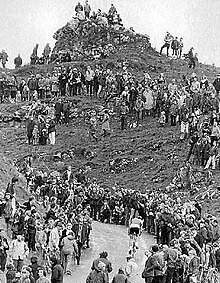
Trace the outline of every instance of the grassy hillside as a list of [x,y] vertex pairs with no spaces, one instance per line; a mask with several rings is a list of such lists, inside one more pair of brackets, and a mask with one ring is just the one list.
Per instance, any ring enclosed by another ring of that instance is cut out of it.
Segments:
[[[88,127],[86,119],[86,113],[88,109],[96,109],[104,102],[86,97],[79,97],[79,101],[77,106],[78,112],[78,116],[69,127],[65,126],[59,126],[57,130],[57,141],[54,147],[49,145],[44,147],[31,147],[26,144],[26,139],[25,128],[14,128],[7,125],[1,125],[1,132],[4,137],[1,143],[0,153],[4,154],[9,159],[15,161],[30,153],[35,156],[34,165],[36,169],[53,170],[64,170],[66,165],[72,165],[74,172],[78,168],[87,165],[88,171],[88,177],[95,178],[107,188],[117,183],[126,188],[136,189],[144,191],[147,189],[164,188],[168,185],[184,163],[187,155],[188,145],[179,141],[179,126],[173,127],[167,126],[163,128],[159,128],[156,120],[150,117],[146,117],[141,127],[126,130],[122,132],[119,128],[119,123],[117,115],[111,118],[111,126],[112,132],[111,137],[106,139],[100,138],[98,143],[91,143],[88,137]],[[180,79],[183,74],[190,75],[193,71],[188,69],[187,64],[184,60],[173,60],[164,56],[159,57],[157,52],[151,48],[145,49],[138,45],[132,44],[123,47],[117,54],[99,62],[94,61],[76,62],[70,63],[65,65],[73,65],[83,68],[89,64],[93,66],[98,63],[117,71],[121,66],[121,62],[127,61],[128,69],[141,78],[145,70],[154,78],[160,73],[164,73],[169,82],[172,78]],[[27,66],[10,72],[20,78],[29,76],[32,73],[45,73],[49,72],[56,66],[52,65],[45,66]],[[200,77],[203,73],[212,81],[219,70],[211,66],[199,64],[195,71]],[[62,151],[71,150],[74,154],[73,160],[68,157],[61,161],[55,161],[53,156]],[[201,191],[206,191],[206,184],[204,180],[204,171],[198,174],[196,181]],[[0,105],[0,112],[13,113],[16,108],[21,106],[7,104],[9,105]],[[218,213],[218,200],[212,200],[211,204],[205,200],[204,205],[206,210],[211,209]],[[111,169],[108,162],[118,159],[121,165],[119,168]],[[91,160],[85,158],[82,154],[86,149],[94,153],[94,158]],[[215,171],[213,178],[215,182],[214,186],[218,186],[219,172]]]
[[[153,78],[158,76],[159,73],[164,73],[167,79],[170,80],[175,77],[176,79],[180,79],[183,74],[190,75],[194,71],[200,76],[205,75],[212,81],[220,70],[220,69],[213,66],[201,64],[197,65],[195,70],[189,69],[186,61],[181,59],[175,60],[164,56],[160,57],[158,52],[150,47],[144,48],[141,43],[131,43],[126,45],[120,46],[120,47],[115,54],[112,54],[106,59],[88,61],[90,60],[79,61],[75,61],[70,63],[61,64],[67,66],[69,65],[78,67],[82,69],[89,65],[94,66],[98,64],[108,67],[115,70],[119,70],[122,62],[126,62],[129,70],[130,71],[138,76],[142,76],[144,71],[147,71]],[[5,72],[10,74],[15,75],[19,78],[27,78],[31,73],[38,74],[45,74],[52,71],[55,68],[61,66],[58,64],[52,64],[48,65],[41,65],[33,66],[27,65],[18,69],[14,70],[10,70],[6,69]],[[0,72],[3,71],[1,68]]]

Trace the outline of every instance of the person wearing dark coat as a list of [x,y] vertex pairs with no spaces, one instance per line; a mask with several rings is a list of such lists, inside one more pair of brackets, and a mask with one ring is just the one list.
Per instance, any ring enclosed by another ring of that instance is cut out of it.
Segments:
[[37,91],[39,86],[38,85],[38,81],[33,74],[32,74],[30,79],[28,80],[27,85],[29,89],[30,93],[29,94],[29,100],[31,101],[33,98],[35,90],[36,91]]
[[51,283],[63,283],[63,267],[61,265],[59,260],[55,257],[51,257],[52,266]]
[[105,267],[105,264],[103,262],[99,261],[97,265],[90,273],[86,279],[86,283],[108,283],[108,278],[106,276],[105,272],[103,271]]
[[191,68],[195,69],[196,63],[194,52],[194,48],[192,47],[189,52],[188,54],[189,62],[189,68]]
[[109,261],[107,257],[108,257],[108,253],[104,251],[105,252],[100,253],[100,257],[97,259],[93,261],[91,269],[94,270],[96,270],[98,267],[99,262],[101,262],[105,264],[105,269],[104,271],[107,277],[107,282],[109,282],[109,279],[108,274],[113,270],[111,262]]
[[30,118],[27,123],[27,132],[28,144],[31,145],[33,144],[33,132],[35,124],[34,120],[32,119],[34,118]]
[[28,230],[28,247],[30,251],[34,251],[36,250],[35,245],[36,229],[36,222],[35,215],[36,211],[34,210],[31,211],[31,216],[29,218],[27,222]]
[[12,198],[15,194],[15,185],[18,181],[18,178],[17,177],[13,177],[10,183],[8,183],[7,188],[5,192],[5,196],[8,192]]
[[63,72],[59,77],[58,82],[59,80],[59,88],[60,94],[61,96],[65,96],[66,94],[66,86],[68,79],[68,78],[65,72]]
[[14,60],[15,68],[17,68],[21,67],[22,63],[22,57],[21,59],[20,54],[18,54],[18,55]]
[[83,11],[83,7],[79,1],[75,8],[75,12],[77,13]]
[[213,85],[217,93],[219,94],[220,90],[220,73],[216,76],[218,77],[214,80]]
[[4,272],[5,270],[5,268],[7,260],[7,252],[9,249],[9,245],[7,240],[4,235],[4,231],[1,231],[0,234],[0,270]]
[[9,263],[8,265],[7,263],[6,269],[7,269],[6,273],[6,277],[7,283],[10,283],[15,282],[14,280],[16,276],[16,272],[14,268],[13,264]]
[[112,280],[112,283],[127,283],[129,282],[127,277],[126,276],[123,270],[124,269],[119,268],[118,274],[115,275]]
[[215,251],[216,265],[216,267],[219,273],[220,273],[220,247],[218,246]]
[[63,109],[63,104],[61,99],[60,99],[56,102],[55,107],[55,111],[56,121],[57,125],[59,123],[61,123],[61,116]]
[[31,268],[31,269],[33,276],[35,280],[35,283],[39,278],[39,272],[38,272],[41,267],[38,263],[38,258],[34,256],[32,257],[31,258],[31,265],[28,266]]
[[46,220],[48,221],[50,219],[56,220],[57,219],[55,209],[55,205],[56,204],[52,203],[50,208],[46,215]]

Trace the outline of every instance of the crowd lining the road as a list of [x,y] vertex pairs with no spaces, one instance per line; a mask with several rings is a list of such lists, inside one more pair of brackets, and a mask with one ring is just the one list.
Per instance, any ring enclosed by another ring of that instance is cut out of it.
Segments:
[[[143,193],[122,188],[118,184],[111,188],[104,188],[95,180],[89,180],[81,168],[74,174],[69,166],[63,173],[38,171],[33,170],[32,158],[28,157],[22,167],[22,172],[26,178],[28,191],[32,196],[24,203],[18,202],[17,193],[17,178],[13,177],[6,189],[0,196],[0,214],[7,228],[0,230],[0,275],[3,282],[5,273],[7,283],[50,282],[47,276],[51,271],[51,283],[62,283],[64,274],[74,274],[72,263],[80,265],[82,251],[90,247],[90,235],[93,220],[105,223],[129,226],[132,218],[143,218],[143,229],[157,238],[155,243],[146,254],[147,258],[142,277],[146,283],[189,283],[210,282],[216,279],[220,270],[220,229],[218,221],[213,215],[202,213],[202,208],[197,201],[191,201],[179,190],[173,192],[166,188],[156,191],[147,191]],[[25,115],[27,122],[27,141],[29,145],[55,145],[56,127],[60,124],[70,125],[71,121],[70,117],[73,98],[87,96],[93,99],[98,99],[104,103],[101,121],[102,135],[105,137],[111,135],[111,116],[114,112],[119,119],[121,131],[139,127],[151,117],[158,119],[158,126],[164,127],[169,125],[173,127],[180,126],[180,140],[189,142],[190,148],[185,163],[200,166],[206,170],[211,166],[213,170],[219,169],[219,141],[220,137],[219,120],[220,73],[212,83],[203,75],[200,79],[195,72],[188,78],[184,75],[178,82],[175,78],[169,83],[163,73],[154,79],[146,72],[141,79],[134,76],[124,64],[118,73],[97,64],[95,68],[88,66],[84,69],[72,67],[57,67],[52,74],[31,75],[29,79],[18,82],[16,76],[9,79],[4,75],[0,82],[0,97],[2,103],[10,102],[14,103],[21,102],[30,105]],[[86,283],[109,283],[109,274],[113,269],[108,257],[108,253],[104,251],[91,265],[91,272],[86,279]],[[141,275],[136,273],[138,268],[135,258],[129,253],[127,257],[127,264],[125,268],[120,268],[111,283],[135,283]],[[183,43],[168,33],[160,53],[166,46],[168,52],[171,46],[174,56],[181,58]],[[99,143],[98,129],[99,113],[91,110],[88,130],[92,140]],[[88,18],[90,11],[79,3],[76,8],[79,18],[83,10]],[[113,4],[109,13],[111,22],[119,18]],[[191,48],[190,67],[195,68],[196,56]],[[192,188],[188,178],[183,188],[190,193]],[[44,55],[48,61],[51,50],[48,44]],[[18,115],[13,118],[15,122],[21,123],[24,118]],[[35,60],[38,46],[36,47],[31,60]]]

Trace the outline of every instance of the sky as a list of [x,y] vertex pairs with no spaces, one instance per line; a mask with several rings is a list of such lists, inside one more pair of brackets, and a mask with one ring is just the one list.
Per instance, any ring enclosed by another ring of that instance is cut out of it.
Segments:
[[[125,27],[133,27],[136,32],[146,34],[150,36],[152,46],[158,50],[163,43],[164,36],[167,30],[174,36],[183,37],[184,41],[184,52],[187,52],[193,46],[198,54],[200,62],[220,66],[220,0],[137,0],[89,0],[92,10],[97,11],[98,8],[106,12],[112,3],[114,3],[123,21]],[[0,50],[5,49],[9,56],[8,67],[12,68],[14,58],[20,53],[24,63],[28,63],[35,43],[39,43],[39,54],[41,54],[44,47],[48,42],[53,47],[54,44],[53,35],[58,29],[66,24],[75,14],[74,8],[78,1],[72,0],[0,0]],[[84,4],[84,0],[80,1]]]

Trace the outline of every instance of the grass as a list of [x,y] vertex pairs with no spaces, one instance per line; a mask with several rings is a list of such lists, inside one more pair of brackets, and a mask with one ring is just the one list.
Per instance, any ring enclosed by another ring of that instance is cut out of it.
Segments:
[[[87,174],[89,178],[96,178],[104,187],[110,187],[117,183],[126,188],[137,189],[141,191],[152,190],[158,188],[162,189],[169,185],[175,175],[183,164],[187,154],[188,148],[188,144],[179,142],[180,126],[172,127],[168,126],[160,128],[157,121],[150,117],[146,117],[141,127],[120,131],[118,117],[114,116],[111,119],[111,125],[112,133],[110,138],[104,139],[100,137],[98,143],[91,143],[88,137],[88,126],[84,115],[87,109],[96,108],[103,103],[95,99],[91,99],[87,97],[80,97],[79,110],[79,118],[76,118],[69,127],[64,126],[58,127],[57,134],[57,141],[55,146],[31,147],[26,144],[25,128],[21,128],[15,129],[5,125],[1,127],[1,133],[5,135],[6,139],[2,139],[0,153],[5,156],[10,160],[16,160],[21,158],[28,153],[34,153],[37,157],[34,163],[35,169],[54,170],[64,170],[65,166],[71,165],[75,172],[79,167],[83,167],[90,162],[91,167]],[[127,61],[129,70],[141,78],[145,70],[154,78],[160,73],[164,73],[169,82],[173,77],[180,81],[182,74],[190,75],[193,71],[188,69],[187,63],[183,60],[173,60],[164,56],[159,57],[157,52],[150,48],[143,50],[141,46],[132,44],[124,47],[115,54],[98,62],[94,61],[76,62],[64,64],[66,66],[73,65],[82,68],[88,65],[93,66],[98,63],[106,67],[111,66],[115,71],[119,70],[119,63],[123,61]],[[48,65],[44,66],[25,66],[17,70],[10,71],[20,78],[29,76],[30,73],[46,73],[52,71],[55,65]],[[211,66],[199,64],[195,71],[199,76],[206,75],[210,81],[213,81],[218,69]],[[118,158],[132,161],[122,171],[117,173],[113,172],[109,169],[109,162]],[[62,161],[56,162],[53,159],[53,155],[61,151],[69,149],[73,150],[75,154],[73,159],[68,158]],[[204,207],[206,211],[210,210],[219,215],[218,206],[218,201],[214,200],[211,207],[209,202],[204,201]],[[0,112],[5,113],[12,113],[19,105],[0,105]],[[6,168],[7,174],[1,171],[0,175],[4,177],[4,185],[12,174],[8,166],[4,164],[2,167]],[[90,161],[83,157],[82,152],[85,149],[94,152],[94,158]],[[214,174],[214,180],[217,185],[219,175],[218,170]],[[204,185],[201,180],[201,190],[205,190]],[[102,130],[99,127],[99,136]]]

